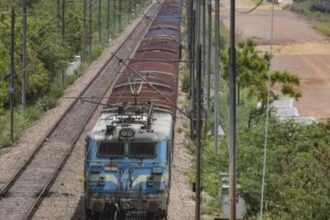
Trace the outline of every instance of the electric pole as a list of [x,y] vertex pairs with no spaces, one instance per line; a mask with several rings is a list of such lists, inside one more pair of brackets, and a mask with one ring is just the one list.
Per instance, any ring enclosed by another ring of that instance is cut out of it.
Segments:
[[101,15],[101,10],[102,12],[101,8],[102,4],[101,5],[101,0],[98,0],[98,29],[99,39],[99,43],[102,44],[102,30]]
[[235,37],[235,0],[231,0],[230,5],[230,62],[229,85],[229,110],[230,114],[229,121],[229,143],[230,147],[229,158],[229,182],[230,188],[229,192],[230,202],[230,220],[236,220],[236,60]]
[[116,24],[118,19],[117,16],[117,7],[116,0],[114,0],[113,7],[114,22],[114,32],[115,34],[113,35],[116,35],[117,31],[116,25],[117,26]]
[[205,63],[206,53],[206,0],[201,0],[202,2],[202,27],[203,33],[202,50],[202,70],[203,78],[205,78],[205,76],[206,70],[205,72],[206,67]]
[[110,32],[110,0],[108,0],[107,3],[107,44],[109,47]]
[[119,2],[119,32],[123,31],[122,30],[122,22],[121,24],[122,20],[122,7],[121,0],[119,0],[118,4]]
[[128,12],[127,16],[128,24],[130,23],[130,19],[131,9],[131,0],[128,0],[128,4],[127,11]]
[[26,43],[27,21],[27,0],[24,0],[23,3],[23,8],[22,27],[22,42],[23,40],[22,47],[22,64],[23,68],[22,85],[22,95],[21,99],[23,111],[26,105],[26,80],[28,72],[27,61],[27,47]]
[[8,92],[9,92],[10,104],[10,137],[11,143],[14,143],[14,96],[15,90],[14,86],[15,70],[14,55],[15,57],[15,20],[16,16],[15,11],[15,7],[13,4],[11,7],[11,14],[10,43],[10,86]]
[[196,126],[196,148],[197,146],[196,155],[196,211],[195,218],[196,220],[200,220],[201,216],[201,179],[202,172],[201,171],[201,160],[202,148],[201,139],[202,117],[202,108],[203,104],[202,99],[202,47],[200,43],[197,48],[197,57],[196,55],[197,61],[196,78],[197,84],[196,88],[197,92],[197,98],[196,96],[197,107],[197,112],[196,117],[197,115]]
[[88,42],[87,37],[87,0],[84,0],[83,9],[83,23],[84,27],[83,44],[83,56],[84,60],[87,60],[87,40]]
[[62,0],[62,6],[61,6],[62,8],[61,13],[62,11],[61,22],[61,33],[62,41],[66,40],[64,39],[65,31],[65,0]]
[[58,29],[62,28],[61,27],[61,0],[57,0],[57,21]]
[[190,0],[190,8],[191,8],[190,12],[191,16],[190,21],[190,42],[191,40],[190,47],[190,88],[191,108],[191,129],[190,134],[191,132],[191,138],[194,139],[195,131],[195,105],[195,61],[194,63],[195,57],[195,15],[195,11],[193,7],[193,0]]
[[195,139],[196,131],[196,88],[196,64],[195,66],[196,60],[196,52],[195,48],[196,40],[196,24],[195,26],[196,20],[196,10],[194,9],[192,14],[193,18],[192,37],[192,67],[191,86],[191,90],[192,112],[192,126],[192,139]]
[[208,9],[208,47],[207,64],[208,68],[206,69],[208,70],[207,75],[207,109],[211,110],[211,99],[210,95],[211,85],[211,59],[212,41],[212,5],[211,0],[208,0],[208,5],[207,3]]
[[220,41],[219,30],[220,23],[219,10],[220,5],[219,2],[221,0],[215,0],[215,48],[214,61],[215,69],[214,67],[215,73],[215,83],[214,88],[215,86],[214,105],[214,136],[215,144],[214,149],[216,154],[218,154],[218,147],[219,143],[218,139],[219,115],[219,103],[220,97],[219,93],[220,75],[219,69],[220,71],[219,64],[219,49],[220,51],[219,42]]
[[94,0],[89,0],[89,58],[90,62],[92,58],[92,1]]

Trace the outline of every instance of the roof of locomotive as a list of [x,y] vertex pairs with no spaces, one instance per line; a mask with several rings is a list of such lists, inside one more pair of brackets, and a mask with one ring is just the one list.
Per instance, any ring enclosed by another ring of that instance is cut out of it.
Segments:
[[[153,111],[153,120],[151,128],[142,128],[145,126],[140,121],[146,121],[148,116],[144,115],[130,115],[130,116],[138,118],[138,122],[127,123],[123,124],[117,123],[119,117],[130,117],[127,115],[118,115],[118,107],[112,107],[106,109],[102,112],[101,116],[92,131],[90,132],[89,137],[95,140],[104,140],[116,142],[121,141],[119,133],[121,129],[128,128],[134,130],[135,133],[133,141],[144,142],[155,142],[163,140],[168,140],[171,136],[173,121],[172,115],[169,111],[161,109],[155,108]],[[112,134],[107,134],[107,126],[111,126],[112,125],[116,128]]]

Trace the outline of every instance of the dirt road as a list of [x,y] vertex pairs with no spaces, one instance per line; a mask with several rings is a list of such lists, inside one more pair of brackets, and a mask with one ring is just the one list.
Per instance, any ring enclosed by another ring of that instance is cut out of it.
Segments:
[[[297,105],[300,116],[311,116],[317,119],[330,117],[330,39],[317,32],[311,28],[311,22],[289,11],[276,7],[274,15],[274,45],[275,43],[274,57],[272,61],[272,70],[287,70],[292,73],[297,75],[301,81],[300,87],[303,97],[298,101]],[[255,40],[261,50],[269,49],[270,37],[271,12],[269,5],[263,5],[252,13],[246,14],[236,13],[237,17],[236,32],[238,37],[242,39],[251,38]],[[238,11],[244,11],[250,8],[254,5],[251,0],[240,0],[238,6]],[[227,27],[229,26],[228,11],[226,8],[221,8],[221,19]]]

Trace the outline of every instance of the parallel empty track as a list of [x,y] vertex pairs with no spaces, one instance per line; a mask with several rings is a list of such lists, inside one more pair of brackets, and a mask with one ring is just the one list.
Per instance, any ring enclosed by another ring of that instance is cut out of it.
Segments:
[[[103,97],[108,90],[115,79],[118,72],[123,67],[113,55],[111,57],[73,103],[65,112],[61,118],[40,142],[18,171],[12,177],[6,185],[0,190],[0,220],[10,220],[31,219],[38,207],[57,177],[71,153],[81,133],[95,111],[98,105],[87,102],[80,102],[78,97]],[[151,23],[148,19],[142,18],[135,28],[118,48],[116,54],[123,59],[127,59],[134,51],[134,50],[143,37],[145,32]],[[158,10],[158,5],[153,5],[146,14],[153,17]],[[96,98],[92,101],[99,102],[103,98]]]

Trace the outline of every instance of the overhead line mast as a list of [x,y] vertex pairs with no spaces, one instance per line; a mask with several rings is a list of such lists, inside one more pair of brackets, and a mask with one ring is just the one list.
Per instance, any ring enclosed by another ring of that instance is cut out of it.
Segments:
[[203,104],[202,95],[202,77],[203,73],[202,72],[204,68],[202,68],[202,52],[201,29],[201,22],[202,18],[201,14],[202,0],[196,0],[195,9],[196,7],[195,24],[195,33],[196,39],[193,46],[195,53],[194,55],[195,63],[194,62],[195,68],[194,79],[196,79],[196,82],[193,88],[196,92],[194,95],[193,117],[194,135],[196,147],[197,148],[196,153],[196,199],[195,220],[201,220],[201,192],[202,188],[201,179],[202,173],[201,168],[202,160],[201,154],[202,150],[201,141],[202,114],[202,108]]
[[24,0],[23,3],[23,8],[22,27],[22,36],[23,40],[22,47],[22,64],[23,68],[22,87],[22,95],[21,99],[22,105],[23,110],[24,110],[26,103],[26,85],[27,87],[26,80],[28,72],[27,61],[27,39],[26,35],[27,31],[27,0]]
[[220,6],[219,1],[221,0],[215,0],[215,46],[214,63],[215,69],[214,67],[215,75],[214,94],[215,92],[214,99],[214,142],[214,150],[216,154],[218,154],[219,142],[218,138],[219,118],[219,103],[220,97],[219,93],[220,77],[219,59],[220,41],[220,19],[219,10]]
[[230,147],[229,156],[229,182],[230,188],[229,192],[230,204],[230,220],[236,220],[236,150],[236,107],[236,60],[235,37],[235,0],[231,0],[230,5],[230,62],[229,85],[229,114],[230,112],[229,119],[229,143]]
[[211,57],[212,39],[212,5],[211,0],[208,0],[207,4],[208,12],[208,30],[207,28],[208,34],[208,42],[207,61],[207,67],[208,65],[207,71],[208,69],[207,76],[207,109],[210,110],[211,108],[211,97],[210,93],[211,87],[211,70],[212,72],[211,65]]
[[11,17],[10,36],[10,86],[8,92],[9,92],[10,100],[10,139],[12,145],[14,141],[14,98],[15,90],[14,86],[15,72],[15,27],[15,22],[16,16],[14,3],[11,7]]

